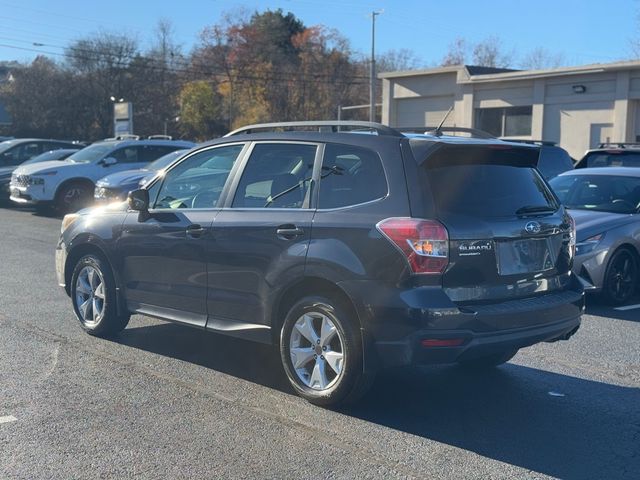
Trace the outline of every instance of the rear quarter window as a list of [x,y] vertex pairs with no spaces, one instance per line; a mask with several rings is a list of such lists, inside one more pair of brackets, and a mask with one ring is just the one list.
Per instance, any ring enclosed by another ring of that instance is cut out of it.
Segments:
[[319,197],[319,208],[324,209],[339,208],[364,203],[386,197],[388,190],[386,176],[379,156],[375,151],[360,147],[334,144],[326,144],[321,173]]

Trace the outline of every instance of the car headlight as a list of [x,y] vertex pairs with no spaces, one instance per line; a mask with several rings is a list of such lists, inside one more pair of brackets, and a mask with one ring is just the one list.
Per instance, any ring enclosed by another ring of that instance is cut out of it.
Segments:
[[80,215],[76,213],[72,213],[70,214],[66,214],[63,218],[61,226],[61,234],[80,217]]
[[599,243],[601,242],[605,235],[605,233],[601,233],[590,237],[576,244],[576,255],[583,255],[588,253],[594,250]]

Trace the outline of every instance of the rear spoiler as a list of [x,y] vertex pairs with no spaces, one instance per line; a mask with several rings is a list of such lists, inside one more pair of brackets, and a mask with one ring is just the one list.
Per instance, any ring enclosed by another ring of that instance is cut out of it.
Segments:
[[485,164],[508,165],[520,167],[537,167],[540,149],[536,146],[526,145],[517,145],[499,142],[493,143],[450,143],[438,141],[433,142],[420,139],[411,139],[409,143],[414,157],[419,165],[425,164],[430,168],[436,168],[445,166],[479,164]]

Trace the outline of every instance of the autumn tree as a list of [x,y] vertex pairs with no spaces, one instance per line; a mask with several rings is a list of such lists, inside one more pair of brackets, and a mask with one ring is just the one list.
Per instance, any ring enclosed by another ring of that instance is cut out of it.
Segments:
[[226,128],[221,122],[221,100],[222,96],[216,92],[211,83],[203,80],[190,82],[184,85],[179,95],[180,113],[180,130],[184,137],[200,140],[205,140],[221,135],[226,132]]

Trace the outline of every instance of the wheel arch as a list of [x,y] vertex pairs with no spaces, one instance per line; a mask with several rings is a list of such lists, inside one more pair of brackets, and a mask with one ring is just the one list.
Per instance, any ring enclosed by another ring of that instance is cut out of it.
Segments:
[[278,346],[280,341],[280,333],[287,311],[297,301],[306,296],[316,295],[325,296],[330,299],[339,302],[341,306],[347,310],[356,323],[356,327],[360,332],[360,338],[362,343],[363,369],[365,373],[375,372],[379,363],[375,351],[373,340],[364,328],[361,317],[353,300],[343,288],[331,281],[321,277],[313,277],[309,276],[298,280],[284,288],[277,296],[271,307],[270,323],[271,327],[272,343]]
[[334,283],[326,279],[319,277],[304,277],[283,288],[277,296],[271,307],[270,321],[272,336],[272,341],[277,345],[279,341],[280,330],[283,324],[288,309],[292,306],[300,299],[306,296],[315,295],[325,296],[332,300],[339,302],[342,306],[348,310],[351,316],[357,323],[357,327],[361,330],[362,324],[356,308],[352,300],[344,290]]
[[127,311],[124,306],[120,284],[120,280],[104,248],[97,244],[92,242],[82,242],[71,248],[68,253],[65,263],[64,269],[65,289],[68,295],[70,295],[71,289],[71,278],[76,264],[83,256],[92,254],[97,256],[106,263],[115,282],[118,312],[123,313]]

